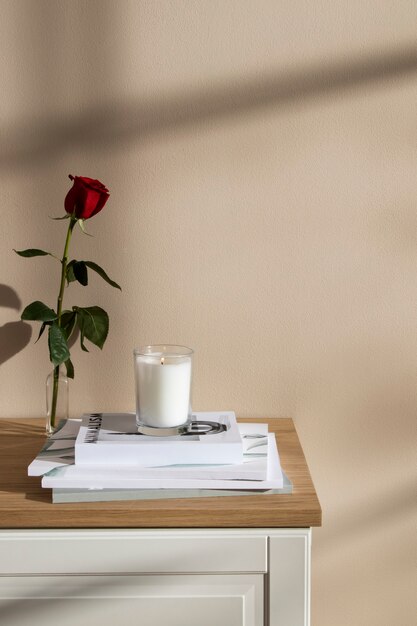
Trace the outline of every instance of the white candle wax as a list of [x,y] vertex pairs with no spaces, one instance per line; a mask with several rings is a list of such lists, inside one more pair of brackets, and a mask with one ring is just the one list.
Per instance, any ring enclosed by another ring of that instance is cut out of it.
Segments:
[[144,424],[155,427],[171,427],[183,424],[187,421],[190,408],[191,359],[187,358],[178,359],[165,356],[161,355],[141,356],[136,359],[136,368],[137,386],[136,390],[140,421]]

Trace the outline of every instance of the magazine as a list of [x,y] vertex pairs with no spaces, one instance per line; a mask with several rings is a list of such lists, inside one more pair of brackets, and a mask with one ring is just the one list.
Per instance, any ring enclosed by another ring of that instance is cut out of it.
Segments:
[[283,477],[275,437],[272,433],[268,435],[267,476],[265,480],[231,479],[227,477],[223,478],[209,478],[201,479],[189,477],[171,478],[152,476],[143,477],[143,468],[116,466],[89,466],[67,465],[53,469],[42,478],[42,486],[46,488],[70,488],[143,489],[257,489],[278,489],[283,488]]
[[[145,477],[185,478],[184,477],[203,479],[212,478],[246,479],[251,480],[265,480],[267,476],[268,428],[267,424],[240,423],[238,425],[243,447],[243,462],[239,464],[185,464],[163,465],[151,468],[138,466],[135,467],[136,474]],[[56,468],[75,464],[74,445],[81,423],[81,419],[61,420],[55,432],[29,466],[28,471],[29,476],[41,476]],[[77,466],[80,472],[84,466]]]
[[94,502],[155,500],[193,498],[247,496],[286,494],[292,494],[292,483],[283,471],[283,489],[255,490],[242,490],[236,489],[232,490],[194,489],[84,489],[52,488],[52,503],[59,503]]
[[210,464],[243,463],[243,446],[235,415],[231,410],[222,412],[204,412],[194,413],[192,417],[193,422],[204,422],[220,424],[222,428],[216,434],[196,433],[188,433],[174,436],[162,437],[144,435],[138,432],[135,413],[94,413],[83,416],[82,423],[75,442],[75,464],[80,465],[91,465],[106,464],[152,466],[197,463]]

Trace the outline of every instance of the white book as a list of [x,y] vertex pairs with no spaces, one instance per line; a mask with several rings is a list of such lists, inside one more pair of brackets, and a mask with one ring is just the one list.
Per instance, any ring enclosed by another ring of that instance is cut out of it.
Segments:
[[243,447],[234,412],[225,411],[223,412],[204,412],[194,413],[192,417],[193,421],[211,421],[224,425],[225,430],[215,434],[204,434],[180,435],[169,437],[154,437],[138,433],[135,413],[94,413],[83,416],[82,423],[75,442],[75,465],[97,465],[132,466],[137,465],[150,467],[155,466],[181,464],[231,464],[243,462]]
[[[244,453],[242,463],[229,465],[197,464],[162,466],[152,468],[137,466],[135,468],[137,476],[167,478],[230,479],[265,480],[267,476],[268,424],[240,423],[238,427],[242,441]],[[43,476],[51,470],[63,466],[74,465],[74,448],[75,440],[79,431],[81,420],[70,419],[61,421],[58,428],[29,466],[28,471],[28,476]],[[85,466],[76,465],[77,471],[81,474]]]
[[242,490],[238,489],[230,490],[188,489],[102,489],[80,489],[58,488],[52,489],[52,503],[96,502],[156,500],[194,498],[243,496],[288,494],[292,494],[292,484],[283,471],[283,489],[255,490]]
[[42,487],[49,488],[132,489],[239,489],[243,490],[260,489],[278,489],[283,488],[283,476],[280,464],[279,456],[274,435],[268,433],[267,479],[260,481],[247,480],[215,479],[168,478],[144,478],[141,474],[141,470],[135,467],[125,467],[117,466],[109,467],[69,465],[54,469],[44,476],[42,480]]

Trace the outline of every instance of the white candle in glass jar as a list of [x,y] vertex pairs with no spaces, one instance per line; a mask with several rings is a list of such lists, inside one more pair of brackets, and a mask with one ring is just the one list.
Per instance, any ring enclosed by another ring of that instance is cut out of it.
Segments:
[[137,414],[140,423],[157,428],[164,428],[178,426],[187,422],[190,413],[191,367],[191,356],[174,354],[170,354],[168,351],[146,354],[135,353],[136,400]]

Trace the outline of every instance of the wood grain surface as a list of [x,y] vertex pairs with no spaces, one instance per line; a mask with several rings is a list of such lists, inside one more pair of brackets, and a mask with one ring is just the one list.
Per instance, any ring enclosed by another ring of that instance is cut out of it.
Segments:
[[275,432],[283,469],[293,484],[293,493],[288,495],[259,495],[255,496],[158,500],[52,504],[50,490],[41,488],[41,477],[27,477],[27,467],[42,447],[45,439],[43,419],[0,419],[0,528],[6,529],[89,528],[223,528],[255,527],[262,528],[321,526],[321,508],[292,419],[243,419],[238,421],[268,423],[270,432]]

